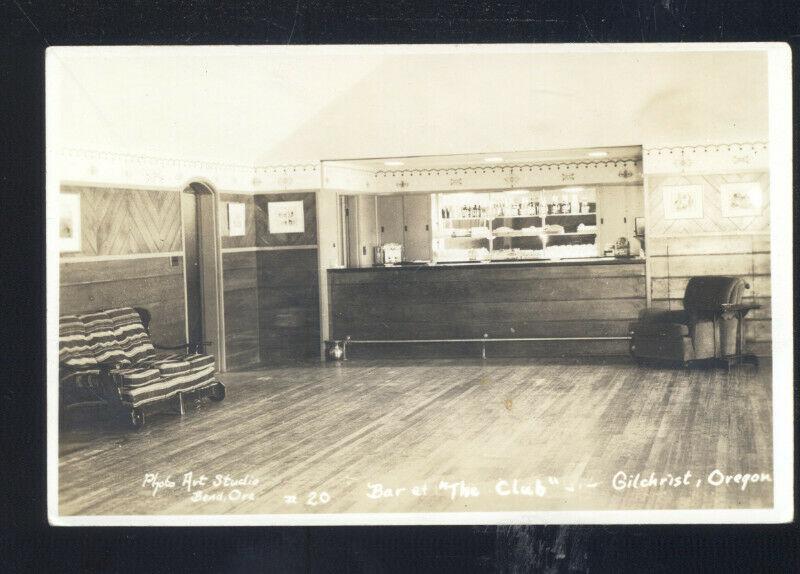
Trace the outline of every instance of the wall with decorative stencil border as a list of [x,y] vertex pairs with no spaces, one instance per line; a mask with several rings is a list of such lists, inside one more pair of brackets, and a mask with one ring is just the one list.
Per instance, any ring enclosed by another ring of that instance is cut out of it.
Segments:
[[[649,271],[649,285],[651,305],[658,308],[680,309],[686,285],[690,277],[697,275],[732,275],[742,277],[751,287],[745,294],[746,301],[761,304],[762,308],[748,314],[746,337],[749,349],[763,356],[771,356],[771,296],[770,204],[769,173],[765,171],[735,173],[681,174],[652,175],[647,178],[647,237],[646,242]],[[723,183],[759,182],[762,192],[761,214],[745,217],[723,217],[721,208]],[[665,186],[699,185],[702,189],[703,217],[695,219],[666,219],[663,200]]]
[[176,344],[185,340],[185,314],[180,202],[179,193],[172,191],[63,185],[60,192],[79,194],[81,198],[81,252],[60,254],[60,314],[80,313],[120,306],[141,306],[152,312],[151,332],[155,343]]

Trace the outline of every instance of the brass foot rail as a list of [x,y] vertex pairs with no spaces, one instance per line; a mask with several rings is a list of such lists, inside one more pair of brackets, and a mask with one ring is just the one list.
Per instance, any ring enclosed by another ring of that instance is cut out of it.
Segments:
[[382,339],[353,339],[347,335],[342,342],[342,360],[347,360],[347,348],[348,344],[373,344],[412,343],[446,343],[481,342],[481,355],[482,359],[486,359],[486,342],[493,342],[543,341],[587,341],[610,340],[631,340],[631,336],[614,336],[574,337],[526,337],[492,338],[485,334],[480,338],[462,338],[440,339],[394,339],[390,340]]

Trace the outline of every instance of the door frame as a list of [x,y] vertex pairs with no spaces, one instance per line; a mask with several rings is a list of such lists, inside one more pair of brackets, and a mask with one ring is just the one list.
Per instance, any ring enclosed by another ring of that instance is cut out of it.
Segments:
[[[187,180],[179,189],[179,193],[183,194],[192,184],[198,184],[204,187],[212,196],[212,217],[214,230],[213,241],[215,268],[215,278],[217,318],[217,348],[215,356],[218,371],[223,372],[227,371],[226,357],[225,334],[223,276],[219,211],[219,194],[214,185],[205,177],[194,177]],[[189,336],[189,319],[188,300],[186,247],[185,243],[183,203],[181,200],[181,241],[183,256],[183,273],[185,336],[187,343]]]

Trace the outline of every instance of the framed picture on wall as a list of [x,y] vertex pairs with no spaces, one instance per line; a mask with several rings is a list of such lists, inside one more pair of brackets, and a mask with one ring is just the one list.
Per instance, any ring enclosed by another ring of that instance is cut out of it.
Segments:
[[305,229],[304,220],[304,209],[302,200],[290,201],[270,202],[267,204],[268,212],[268,225],[270,233],[304,233]]
[[664,215],[665,219],[697,219],[703,217],[703,189],[701,185],[684,185],[680,186],[667,186],[663,187],[663,195]]
[[227,204],[228,226],[228,236],[244,236],[246,233],[246,225],[245,221],[246,213],[245,204],[237,202],[230,202]]
[[761,215],[763,202],[762,190],[760,186],[757,182],[746,182],[744,183],[728,183],[720,185],[721,199],[721,215],[724,217],[736,217],[757,216]]
[[80,195],[76,193],[62,193],[59,198],[59,248],[60,252],[77,252],[81,250],[81,220]]

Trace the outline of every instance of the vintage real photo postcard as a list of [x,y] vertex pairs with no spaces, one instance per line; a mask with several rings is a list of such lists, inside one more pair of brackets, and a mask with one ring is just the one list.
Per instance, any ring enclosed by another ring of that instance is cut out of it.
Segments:
[[790,50],[781,44],[654,44],[646,45],[506,45],[235,47],[56,47],[46,57],[47,182],[48,508],[52,525],[219,525],[781,522],[793,519],[793,438],[792,168]]

